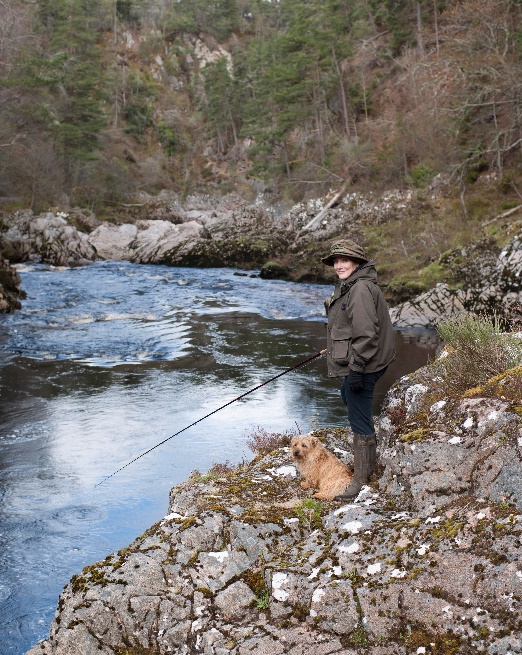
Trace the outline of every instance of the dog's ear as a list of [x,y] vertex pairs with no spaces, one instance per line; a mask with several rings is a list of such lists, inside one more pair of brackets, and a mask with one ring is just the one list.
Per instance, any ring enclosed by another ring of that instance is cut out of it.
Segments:
[[318,445],[319,441],[320,440],[316,437],[312,437],[311,440],[311,445],[312,447],[316,447]]

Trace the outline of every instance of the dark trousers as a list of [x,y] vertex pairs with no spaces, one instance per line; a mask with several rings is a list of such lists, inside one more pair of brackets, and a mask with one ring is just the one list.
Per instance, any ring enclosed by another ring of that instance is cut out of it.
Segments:
[[350,426],[354,434],[359,434],[366,435],[375,433],[372,410],[372,405],[374,390],[376,383],[384,373],[387,367],[377,372],[363,374],[363,389],[358,392],[352,392],[348,384],[348,376],[344,377],[341,387],[341,393],[342,399],[347,409]]

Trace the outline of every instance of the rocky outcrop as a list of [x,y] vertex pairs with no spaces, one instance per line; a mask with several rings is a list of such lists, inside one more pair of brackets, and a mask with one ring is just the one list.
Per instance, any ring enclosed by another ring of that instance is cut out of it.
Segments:
[[452,317],[464,311],[475,313],[495,313],[505,314],[514,303],[522,301],[522,235],[518,235],[497,254],[491,248],[477,247],[474,252],[459,251],[457,255],[453,254],[454,263],[450,258],[449,264],[455,263],[452,273],[453,279],[451,285],[442,283],[411,300],[401,304],[391,310],[392,322],[398,327],[432,327],[443,318]]
[[31,210],[15,212],[4,223],[4,230],[0,238],[0,247],[11,261],[24,261],[36,257],[53,265],[74,265],[80,262],[99,259],[127,260],[139,263],[152,263],[182,266],[236,266],[249,267],[260,266],[272,256],[284,253],[290,241],[289,231],[274,222],[261,207],[241,203],[238,198],[226,198],[215,204],[203,200],[188,202],[186,210],[166,194],[162,202],[156,199],[149,209],[155,218],[144,218],[147,214],[147,202],[131,223],[118,224],[88,222],[85,216],[81,222],[76,214],[64,212],[48,212],[35,216]]
[[[179,266],[231,266],[262,269],[262,277],[326,283],[335,282],[335,272],[320,261],[332,241],[342,235],[365,243],[364,231],[366,227],[414,216],[419,206],[410,193],[389,192],[375,198],[372,194],[349,193],[340,199],[339,194],[298,204],[286,213],[265,206],[261,197],[251,205],[234,193],[223,197],[192,196],[181,202],[177,194],[164,191],[154,197],[141,193],[128,208],[128,215],[118,223],[101,223],[89,212],[77,209],[33,215],[30,210],[10,213],[0,224],[0,250],[12,263],[36,258],[54,265],[75,265],[98,259],[108,259]],[[505,312],[509,306],[522,300],[522,235],[516,237],[499,252],[493,241],[485,239],[446,254],[435,264],[448,275],[445,281],[392,309],[392,321],[397,328],[432,327],[443,318],[463,312]],[[399,295],[408,299],[415,285]],[[398,299],[392,283],[386,292]]]
[[26,210],[12,213],[8,220],[4,220],[7,229],[0,236],[0,250],[13,262],[25,261],[31,257],[37,256],[46,262],[58,266],[63,266],[77,263],[83,260],[92,260],[96,258],[96,250],[89,241],[89,235],[75,228],[68,220],[70,215],[65,212],[48,212],[35,216],[31,210]]
[[[127,653],[164,653],[218,655],[276,654],[407,655],[411,653],[504,655],[522,653],[522,406],[522,368],[513,369],[464,394],[447,395],[434,365],[402,379],[388,395],[380,422],[381,436],[379,474],[352,504],[322,503],[304,496],[287,448],[282,447],[248,465],[197,474],[171,491],[169,514],[130,545],[74,576],[62,593],[49,639],[29,650],[30,655],[55,655]],[[349,462],[349,440],[343,430],[325,430],[315,433]]]
[[19,274],[10,264],[8,260],[0,256],[0,313],[8,313],[21,308],[20,299],[24,299],[25,295],[21,288],[21,280]]

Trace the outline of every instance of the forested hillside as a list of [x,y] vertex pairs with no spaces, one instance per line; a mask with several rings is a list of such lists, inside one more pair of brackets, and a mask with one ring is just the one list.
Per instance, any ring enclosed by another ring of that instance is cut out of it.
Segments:
[[506,207],[517,198],[522,148],[522,53],[521,2],[513,0],[0,0],[0,198],[5,206],[29,205],[38,209],[67,196],[70,202],[110,213],[137,189],[154,193],[166,187],[182,194],[207,190],[252,193],[267,186],[276,197],[292,201],[317,195],[348,182],[353,188],[422,187],[440,172],[461,198],[482,173],[494,176],[497,193],[506,193]]

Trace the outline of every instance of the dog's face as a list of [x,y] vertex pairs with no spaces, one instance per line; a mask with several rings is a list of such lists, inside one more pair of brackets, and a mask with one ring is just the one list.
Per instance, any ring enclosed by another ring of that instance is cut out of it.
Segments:
[[292,457],[296,460],[303,460],[310,456],[315,450],[320,442],[317,438],[309,435],[298,435],[293,437],[290,446]]

